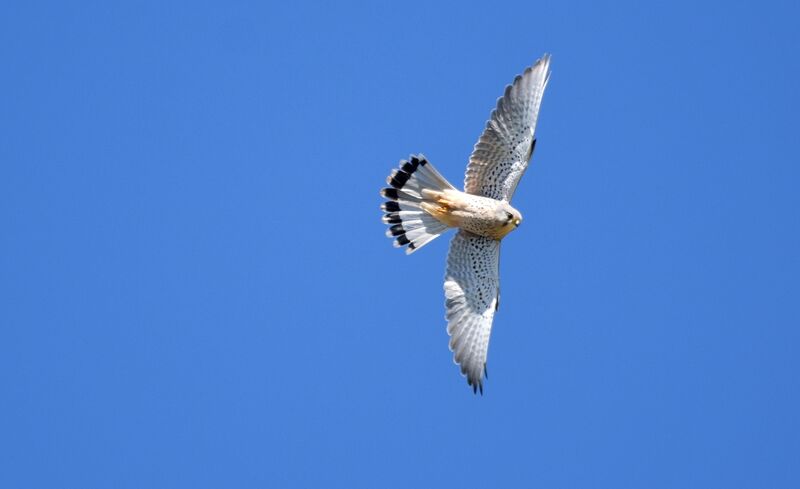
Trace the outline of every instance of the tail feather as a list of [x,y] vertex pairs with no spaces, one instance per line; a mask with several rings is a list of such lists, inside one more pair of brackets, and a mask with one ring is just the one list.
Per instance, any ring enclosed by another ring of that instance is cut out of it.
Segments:
[[455,188],[436,171],[423,155],[413,156],[407,161],[401,161],[400,168],[393,170],[386,182],[392,187],[382,189],[381,195],[388,200],[380,206],[385,213],[383,222],[390,225],[386,235],[395,238],[395,247],[407,246],[406,253],[410,254],[431,241],[447,230],[448,226],[423,210],[421,204],[426,201],[422,190],[426,189],[438,191]]
[[406,203],[413,202],[418,204],[422,199],[421,195],[412,189],[408,188],[401,190],[394,188],[385,188],[380,191],[382,196],[392,201],[402,202]]
[[382,219],[384,223],[389,224],[395,224],[400,223],[406,221],[413,221],[416,225],[420,221],[424,212],[419,210],[402,210],[394,212],[389,212],[384,215]]

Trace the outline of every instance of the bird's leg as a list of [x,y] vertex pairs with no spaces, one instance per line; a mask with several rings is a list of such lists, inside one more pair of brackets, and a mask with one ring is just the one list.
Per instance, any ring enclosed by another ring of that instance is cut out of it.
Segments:
[[454,218],[453,211],[457,208],[457,204],[452,200],[447,198],[446,192],[428,189],[422,189],[421,193],[424,200],[420,205],[423,210],[444,224],[453,227],[458,225]]

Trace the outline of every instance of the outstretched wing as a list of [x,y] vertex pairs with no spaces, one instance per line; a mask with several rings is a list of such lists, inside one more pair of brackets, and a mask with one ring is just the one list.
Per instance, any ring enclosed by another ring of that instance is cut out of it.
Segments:
[[461,371],[467,378],[474,391],[483,391],[482,386],[483,376],[485,372],[489,340],[493,318],[499,300],[499,259],[500,241],[472,234],[461,229],[451,241],[447,262],[447,267],[444,287],[446,299],[446,317],[448,321],[447,332],[451,336],[449,345],[454,354],[454,361],[461,366]]
[[503,96],[498,99],[497,106],[493,111],[483,133],[475,146],[466,171],[465,192],[501,200],[510,201],[520,179],[527,167],[535,144],[534,134],[539,110],[544,91],[549,78],[549,55],[545,55],[532,66],[526,69],[523,74],[516,77],[511,85],[507,86]]

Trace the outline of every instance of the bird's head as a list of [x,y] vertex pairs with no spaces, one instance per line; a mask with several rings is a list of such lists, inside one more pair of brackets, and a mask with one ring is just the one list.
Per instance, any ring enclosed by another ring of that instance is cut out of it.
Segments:
[[501,222],[498,230],[498,237],[502,238],[515,229],[522,223],[522,217],[521,213],[509,204],[504,202],[498,211],[498,220]]

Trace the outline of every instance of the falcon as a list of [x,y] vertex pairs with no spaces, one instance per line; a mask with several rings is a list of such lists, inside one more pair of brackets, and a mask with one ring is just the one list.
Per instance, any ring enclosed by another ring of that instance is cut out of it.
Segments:
[[527,168],[535,147],[535,130],[542,97],[549,79],[550,56],[546,54],[515,78],[499,99],[469,159],[463,191],[456,189],[421,154],[402,161],[387,179],[388,188],[381,189],[381,194],[387,201],[380,206],[385,213],[382,219],[388,225],[387,236],[394,238],[394,247],[405,247],[406,254],[411,254],[451,228],[459,229],[450,244],[444,284],[447,330],[450,337],[449,348],[473,392],[483,391],[489,341],[494,316],[499,304],[499,256],[501,240],[520,225],[523,216],[510,203],[518,183]]

